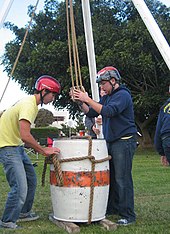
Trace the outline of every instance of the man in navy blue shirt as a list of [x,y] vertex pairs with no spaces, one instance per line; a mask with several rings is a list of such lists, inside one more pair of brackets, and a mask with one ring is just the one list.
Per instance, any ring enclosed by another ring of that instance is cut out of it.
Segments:
[[168,166],[170,162],[170,98],[169,98],[160,109],[159,115],[158,117],[156,129],[154,141],[155,146],[157,151],[161,156],[161,161],[164,166]]
[[96,117],[100,114],[102,116],[103,132],[104,137],[107,143],[108,153],[113,157],[110,161],[110,187],[107,211],[106,215],[111,215],[118,214],[121,218],[116,222],[120,225],[127,225],[136,221],[136,216],[134,210],[134,193],[132,175],[132,162],[136,147],[136,136],[137,130],[135,124],[134,117],[133,104],[130,92],[125,86],[120,84],[121,77],[118,71],[115,67],[109,66],[111,67],[106,67],[99,71],[97,75],[96,81],[106,94],[101,98],[99,102],[96,102],[89,97],[87,93],[84,93],[79,90],[74,90],[72,94],[75,101],[80,101],[81,105],[81,108],[88,117]]

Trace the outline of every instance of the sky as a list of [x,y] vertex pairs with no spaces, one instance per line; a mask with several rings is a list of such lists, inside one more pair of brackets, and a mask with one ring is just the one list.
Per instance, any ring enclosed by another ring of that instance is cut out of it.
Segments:
[[[37,1],[38,0],[14,0],[9,12],[6,18],[5,22],[9,21],[13,23],[19,27],[23,27],[28,23],[30,19],[27,15],[28,6],[31,5],[35,6]],[[4,110],[9,107],[15,103],[20,99],[28,95],[23,91],[21,90],[19,85],[15,82],[12,80],[10,80],[9,84],[1,102],[0,103],[0,111]],[[5,44],[14,39],[14,35],[10,32],[12,31],[6,29],[2,27],[0,30],[0,64],[1,62],[1,58],[4,52],[4,50]],[[1,98],[3,93],[6,85],[9,79],[7,75],[4,71],[3,72],[4,68],[1,64],[0,67],[0,100]],[[37,8],[36,13],[43,9],[44,4],[44,0],[39,0],[39,3]],[[170,0],[160,0],[169,7],[170,7]],[[49,106],[45,107],[51,111],[55,111],[52,105],[47,105]],[[0,9],[2,9],[3,5],[6,0],[0,0]]]

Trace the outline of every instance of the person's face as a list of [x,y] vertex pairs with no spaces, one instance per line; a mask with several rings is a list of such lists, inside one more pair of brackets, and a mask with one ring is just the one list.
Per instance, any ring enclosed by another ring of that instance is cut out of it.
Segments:
[[115,79],[114,78],[109,81],[106,81],[104,80],[100,82],[100,87],[102,91],[102,93],[103,91],[105,95],[109,94],[107,95],[111,94],[112,90],[112,85],[111,84],[115,85],[113,84],[115,84]]
[[43,103],[46,104],[50,103],[54,101],[56,97],[56,93],[50,92],[46,94],[43,99]]
[[105,92],[103,89],[101,85],[100,90],[100,96],[102,97],[107,94]]

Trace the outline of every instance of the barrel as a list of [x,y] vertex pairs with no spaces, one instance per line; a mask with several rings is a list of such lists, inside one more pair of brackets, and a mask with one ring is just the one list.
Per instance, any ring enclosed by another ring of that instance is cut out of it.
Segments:
[[[75,222],[89,222],[89,212],[91,201],[91,194],[92,188],[91,183],[93,178],[93,200],[91,208],[91,222],[98,221],[104,219],[106,211],[109,191],[109,164],[107,148],[105,140],[101,139],[95,139],[90,141],[86,139],[56,139],[53,143],[53,147],[57,147],[60,149],[60,153],[58,157],[60,162],[63,180],[63,185],[61,186],[58,185],[53,164],[50,165],[50,186],[52,203],[53,211],[53,218],[60,221]],[[85,157],[88,156],[89,157],[89,151],[92,157],[94,155],[95,163],[95,168],[92,174],[92,161]],[[91,152],[89,150],[89,145],[91,148]]]

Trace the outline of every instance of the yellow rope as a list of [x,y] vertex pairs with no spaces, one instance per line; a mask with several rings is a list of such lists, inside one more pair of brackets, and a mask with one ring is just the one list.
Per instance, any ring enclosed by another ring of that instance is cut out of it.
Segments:
[[34,12],[33,10],[30,21],[25,33],[24,38],[23,40],[20,48],[14,63],[12,70],[10,74],[6,85],[2,95],[0,101],[1,102],[8,86],[10,81],[11,76],[12,77],[16,67],[21,53],[23,49],[23,47],[25,43],[28,33],[29,30],[33,19],[35,14],[35,12],[37,8],[39,1],[40,0],[37,0],[36,4],[34,8]]
[[63,186],[63,179],[61,167],[60,163],[56,155],[53,155],[52,158],[53,163],[54,167],[54,169],[56,177],[59,187]]
[[66,0],[66,13],[67,23],[67,27],[68,41],[69,55],[70,69],[71,76],[72,86],[74,89],[74,80],[73,75],[72,62],[71,49],[71,45],[70,41],[71,43],[70,34],[70,28],[69,19],[68,4],[68,0]]
[[[66,0],[66,5],[67,23],[68,41],[69,52],[70,68],[72,84],[72,88],[74,89],[76,84],[76,86],[76,88],[80,88],[83,92],[84,90],[84,88],[82,82],[81,72],[79,58],[77,43],[76,35],[74,18],[73,5],[72,0],[69,1],[69,4],[68,1],[69,0]],[[72,66],[72,62],[71,45],[70,45],[72,41],[72,48],[74,65],[75,81],[75,85],[74,82]],[[69,14],[69,10],[67,9],[70,9],[70,16]],[[71,32],[71,37],[70,34],[70,30]],[[71,29],[70,27],[71,24]]]
[[71,27],[72,43],[73,55],[74,63],[75,73],[76,85],[78,88],[79,84],[78,75],[77,69],[78,71],[76,56],[76,38],[75,31],[74,16],[73,9],[72,0],[70,0],[70,17]]

